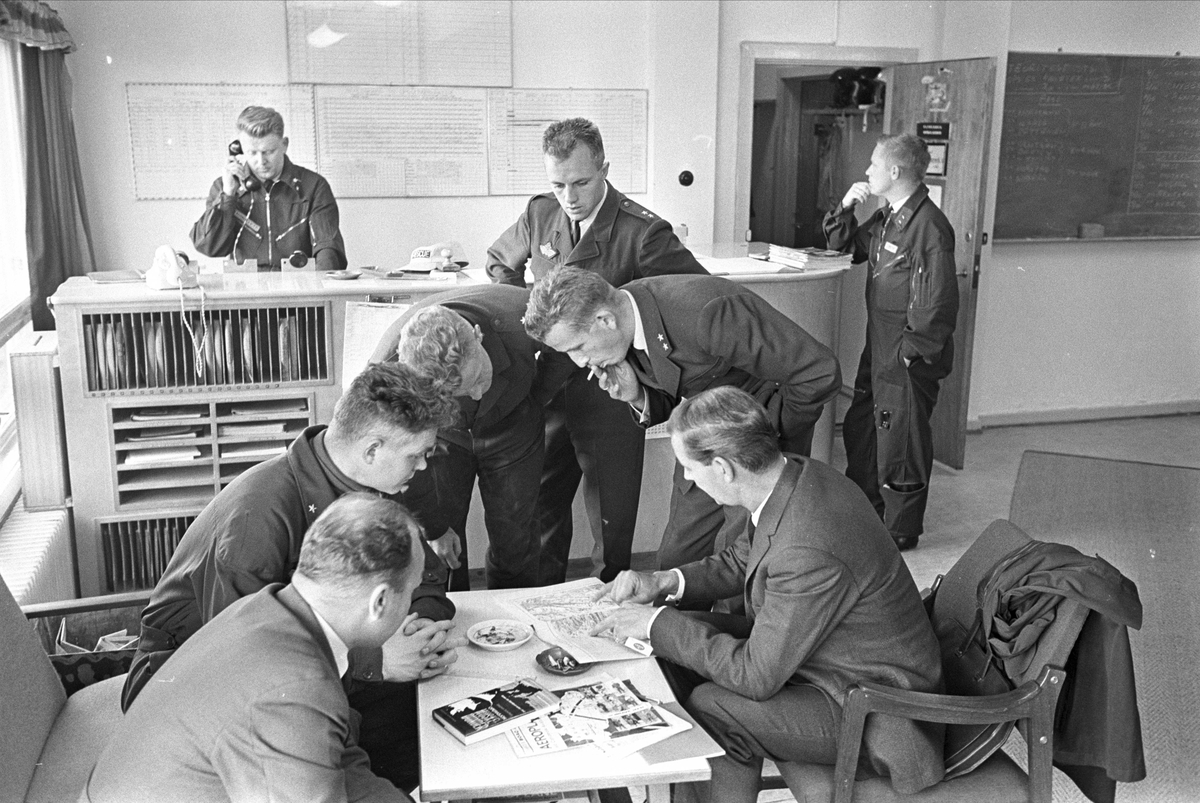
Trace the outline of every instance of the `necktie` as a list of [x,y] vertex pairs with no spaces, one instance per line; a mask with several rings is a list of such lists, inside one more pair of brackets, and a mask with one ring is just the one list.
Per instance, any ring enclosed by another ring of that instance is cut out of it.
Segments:
[[894,210],[889,204],[883,218],[882,224],[877,237],[875,248],[875,257],[874,261],[877,268],[882,252],[882,248],[886,238],[887,228]]
[[651,384],[653,377],[653,371],[649,357],[647,353],[639,349],[631,347],[627,355],[640,381],[644,384]]
[[571,240],[572,248],[578,244],[580,237],[580,225],[578,221],[571,220]]

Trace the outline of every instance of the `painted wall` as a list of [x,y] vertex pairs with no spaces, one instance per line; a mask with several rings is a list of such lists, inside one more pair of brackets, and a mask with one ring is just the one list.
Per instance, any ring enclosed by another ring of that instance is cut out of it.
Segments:
[[[1148,241],[1093,243],[995,244],[984,249],[981,272],[969,417],[986,425],[1200,409],[1200,338],[1196,336],[1200,300],[1200,241]],[[1189,2],[1006,2],[951,2],[946,5],[944,57],[998,56],[1000,88],[1009,51],[1125,54],[1200,57],[1200,4]],[[992,229],[1002,95],[997,100],[986,230]]]
[[[288,78],[283,0],[256,2],[129,2],[125,0],[56,0],[55,5],[80,47],[67,61],[74,79],[76,120],[88,203],[101,268],[147,266],[156,247],[166,242],[191,251],[188,232],[203,210],[203,200],[137,201],[134,197],[124,89],[125,82],[176,82],[285,83]],[[600,3],[515,1],[513,5],[514,86],[528,88],[550,87],[650,89],[650,193],[635,197],[671,221],[686,220],[708,240],[712,216],[716,61],[717,5],[643,2]],[[482,265],[486,248],[523,210],[526,198],[345,199],[339,202],[351,265],[404,263],[413,248],[443,239],[460,240],[472,264]],[[656,195],[654,188],[687,164],[698,179],[685,193],[677,182]],[[215,152],[213,176],[217,177],[224,156]]]

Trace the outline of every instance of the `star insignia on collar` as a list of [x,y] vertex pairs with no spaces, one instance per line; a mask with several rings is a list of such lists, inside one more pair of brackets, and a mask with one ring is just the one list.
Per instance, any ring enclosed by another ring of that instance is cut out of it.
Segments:
[[661,341],[665,341],[665,336],[661,333],[657,334],[657,339]]
[[309,504],[308,509],[309,513],[316,513],[317,507],[313,504]]
[[548,259],[552,259],[558,255],[556,251],[551,244],[547,242],[540,245],[539,249],[542,255]]
[[670,349],[670,345],[665,342],[661,344],[664,351],[669,351]]

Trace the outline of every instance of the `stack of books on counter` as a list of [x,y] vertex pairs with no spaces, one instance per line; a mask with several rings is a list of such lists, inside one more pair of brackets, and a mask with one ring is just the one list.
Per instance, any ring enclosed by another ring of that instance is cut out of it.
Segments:
[[850,267],[852,258],[850,254],[845,254],[835,251],[811,247],[805,248],[792,248],[770,244],[767,254],[767,261],[799,269],[807,269],[812,270]]

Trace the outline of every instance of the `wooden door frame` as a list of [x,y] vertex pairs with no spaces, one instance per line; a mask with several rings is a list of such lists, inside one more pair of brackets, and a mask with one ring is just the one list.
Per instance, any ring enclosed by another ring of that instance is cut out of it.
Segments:
[[734,203],[734,230],[740,240],[748,236],[753,128],[754,79],[756,64],[817,65],[827,64],[833,69],[841,67],[866,64],[881,66],[919,61],[919,49],[913,48],[843,47],[828,45],[748,41],[741,42],[737,110],[738,120],[736,148]]

